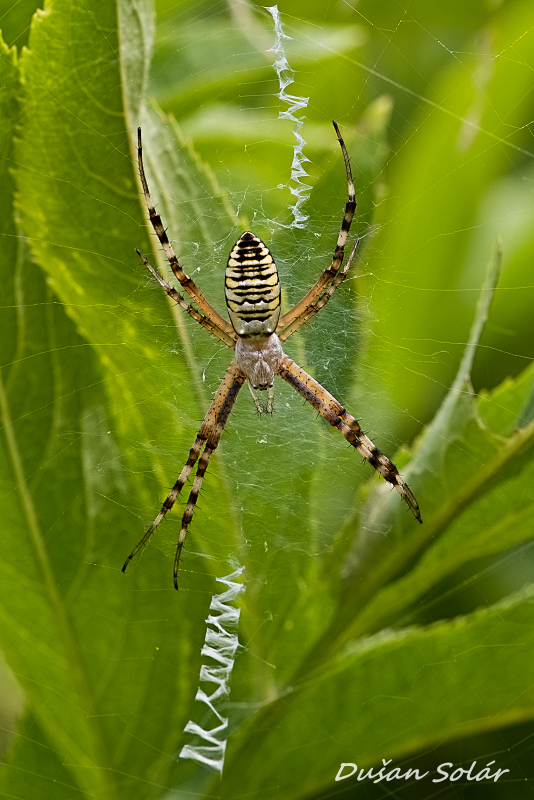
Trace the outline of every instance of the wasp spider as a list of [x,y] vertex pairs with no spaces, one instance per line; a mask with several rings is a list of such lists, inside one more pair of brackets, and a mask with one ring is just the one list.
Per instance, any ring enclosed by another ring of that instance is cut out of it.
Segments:
[[225,294],[230,323],[216,312],[180,265],[150,196],[143,165],[141,132],[138,128],[138,166],[144,195],[151,222],[176,278],[195,305],[166,282],[138,250],[139,256],[167,294],[203,327],[235,351],[234,357],[213,399],[181,473],[154,521],[123,564],[123,571],[142,548],[175,502],[198,460],[198,466],[182,521],[174,562],[174,586],[178,589],[178,572],[181,553],[209,461],[218,444],[239,391],[246,380],[259,412],[264,410],[257,391],[267,391],[266,412],[272,412],[275,374],[286,381],[300,394],[397,490],[419,522],[421,518],[417,501],[395,466],[365,435],[357,422],[334,397],[283,352],[282,343],[323,308],[347,274],[357,250],[357,239],[343,268],[344,249],[356,208],[355,191],[347,151],[338,126],[333,122],[344,159],[348,183],[348,199],[332,262],[305,296],[291,309],[280,316],[280,286],[277,268],[269,250],[262,240],[249,231],[242,234],[229,255],[225,276]]

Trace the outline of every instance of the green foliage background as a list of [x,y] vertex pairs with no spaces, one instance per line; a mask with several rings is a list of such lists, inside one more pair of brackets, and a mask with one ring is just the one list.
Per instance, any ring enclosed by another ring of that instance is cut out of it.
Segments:
[[[53,0],[40,12],[27,2],[0,4],[3,34],[0,105],[1,203],[0,416],[0,644],[6,663],[1,696],[5,759],[0,775],[0,795],[21,798],[327,797],[334,793],[386,796],[383,785],[333,783],[341,762],[419,766],[488,757],[512,771],[500,784],[469,787],[487,797],[530,797],[534,670],[532,537],[534,452],[532,269],[532,143],[534,10],[530,2],[375,4],[280,3],[296,94],[310,96],[303,132],[313,188],[306,230],[289,229],[288,188],[293,139],[289,123],[279,122],[278,82],[272,67],[272,19],[259,5],[159,1],[156,22],[150,0]],[[359,266],[325,311],[288,343],[287,351],[355,413],[379,447],[392,456],[403,442],[415,442],[394,457],[421,504],[424,524],[417,527],[399,500],[287,386],[277,386],[277,412],[260,420],[244,390],[211,467],[189,541],[178,594],[172,589],[171,566],[179,514],[174,515],[126,577],[119,568],[178,473],[231,354],[172,306],[135,257],[135,246],[165,267],[147,225],[135,167],[135,130],[142,124],[149,184],[185,267],[217,307],[223,309],[222,267],[241,230],[251,227],[272,246],[290,302],[296,300],[330,260],[347,192],[331,119],[343,126],[358,189],[357,232],[363,236]],[[216,580],[239,564],[245,566],[237,660],[227,710],[230,722],[224,777],[177,758],[189,719],[208,725],[195,707],[205,623]],[[433,796],[432,783],[392,787],[412,797]],[[441,787],[441,796],[455,797],[460,785]]]

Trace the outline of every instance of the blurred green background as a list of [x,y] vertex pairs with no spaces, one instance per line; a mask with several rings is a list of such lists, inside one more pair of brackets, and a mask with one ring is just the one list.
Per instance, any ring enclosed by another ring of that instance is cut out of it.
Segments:
[[[526,0],[437,4],[425,2],[282,2],[278,5],[287,39],[283,45],[295,79],[286,91],[310,99],[302,116],[311,197],[304,209],[309,218],[304,230],[292,230],[288,185],[294,142],[291,122],[277,119],[283,107],[273,63],[273,21],[260,3],[156,2],[154,50],[145,93],[179,123],[179,135],[164,117],[168,138],[147,126],[145,149],[160,209],[186,268],[219,308],[224,308],[220,271],[238,231],[250,227],[269,242],[279,267],[288,302],[295,302],[329,261],[347,197],[344,169],[330,120],[337,119],[349,148],[359,201],[353,233],[363,237],[354,274],[324,312],[288,344],[288,352],[352,410],[380,448],[390,455],[417,436],[432,419],[457,373],[496,236],[502,238],[503,271],[470,378],[475,392],[484,394],[527,368],[534,354],[533,236],[534,5]],[[198,531],[206,543],[193,545],[181,598],[153,598],[153,617],[169,604],[173,635],[180,637],[183,609],[191,616],[192,635],[184,646],[190,704],[203,631],[193,625],[205,616],[213,584],[196,548],[218,555],[246,552],[254,576],[246,595],[243,636],[250,658],[236,662],[234,714],[238,720],[246,704],[263,703],[285,685],[335,609],[338,547],[346,554],[360,486],[370,472],[286,387],[280,387],[274,420],[258,420],[244,390],[224,441],[224,456],[210,468]],[[100,363],[93,382],[105,384],[110,428],[124,447],[124,474],[113,487],[97,486],[109,505],[100,514],[112,532],[95,524],[97,547],[84,555],[87,564],[118,566],[180,465],[229,356],[201,331],[179,321],[180,342],[190,341],[191,354],[183,357],[169,311],[134,259],[133,250],[148,238],[132,179],[124,189],[124,227],[112,228],[103,212],[94,225],[94,239],[80,240],[80,304],[75,303],[78,275],[68,262],[52,260],[64,243],[58,232],[49,251],[40,199],[21,225],[27,237],[36,223],[35,259],[66,308],[69,320],[94,348]],[[526,710],[523,722],[470,736],[459,728],[453,741],[434,739],[401,763],[424,770],[446,761],[495,760],[512,774],[499,786],[447,786],[433,793],[426,784],[392,785],[396,796],[425,797],[531,797],[533,728]],[[429,625],[495,603],[533,580],[532,548],[523,543],[515,550],[474,559],[439,580],[398,623]],[[143,619],[150,584],[168,579],[172,546],[172,521],[160,543],[148,552],[132,577],[138,588],[131,619]],[[0,2],[0,24],[6,44],[25,47],[35,2]],[[171,136],[185,137],[208,167],[204,177],[193,152],[169,179],[165,171],[173,160]],[[109,162],[111,185],[120,169],[91,142],[86,149],[89,184],[100,161],[102,187]],[[84,274],[84,255],[118,240],[116,256]],[[18,132],[23,144],[8,166],[24,175],[33,141],[25,129]],[[39,162],[40,139],[35,138],[33,173],[56,178],[52,152]],[[6,676],[6,729],[14,729],[19,712]],[[69,249],[88,220],[71,205]],[[358,784],[357,797],[391,797],[389,789]],[[99,134],[106,145],[120,140],[125,164],[128,159],[122,120],[113,136]],[[353,796],[357,789],[340,784],[316,797]],[[114,583],[123,577],[108,570],[102,596],[115,599]],[[17,186],[26,199],[39,178],[25,176]],[[109,281],[108,329],[98,319]],[[56,94],[70,96],[74,68]],[[58,181],[65,179],[59,144],[55,153]],[[200,795],[201,778],[191,775],[190,791]],[[87,13],[98,18],[98,3],[87,4]],[[144,429],[134,418],[154,414]],[[239,763],[233,762],[234,787],[239,785]],[[42,122],[36,102],[34,138]],[[316,563],[334,547],[334,561]],[[155,778],[145,796],[159,796]],[[138,738],[150,711],[141,711]],[[83,38],[73,40],[73,52],[86,46]],[[44,183],[35,194],[42,199],[50,189]],[[131,368],[131,354],[139,359],[139,373]],[[134,790],[143,796],[142,781],[133,780]],[[128,691],[135,691],[136,677],[129,676]],[[351,760],[345,746],[338,761]],[[232,510],[221,520],[223,502]],[[221,546],[219,536],[236,537]]]

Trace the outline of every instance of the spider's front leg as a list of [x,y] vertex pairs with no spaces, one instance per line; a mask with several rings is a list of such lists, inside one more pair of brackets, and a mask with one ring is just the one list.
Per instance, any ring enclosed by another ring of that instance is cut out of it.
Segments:
[[198,433],[194,444],[190,451],[188,460],[175,484],[163,504],[159,513],[142,538],[128,556],[122,568],[123,573],[131,561],[147,542],[167,513],[173,506],[199,457],[204,446],[183,518],[177,546],[173,572],[175,589],[178,588],[178,571],[180,557],[188,527],[192,519],[197,499],[211,455],[217,447],[238,393],[246,378],[234,359],[228,369],[216,393]]
[[396,467],[373,443],[363,432],[357,420],[351,416],[341,404],[316,381],[288,357],[284,355],[278,369],[278,375],[286,381],[318,411],[331,425],[339,430],[347,440],[374,468],[378,473],[394,486],[408,506],[417,520],[422,522],[418,503],[403,477],[399,473]]
[[216,394],[199,432],[199,436],[206,435],[206,444],[200,460],[182,520],[175,558],[173,571],[174,587],[178,590],[178,574],[180,557],[188,527],[192,519],[198,496],[200,492],[204,476],[212,454],[218,445],[239,391],[243,385],[245,377],[234,359],[230,366]]

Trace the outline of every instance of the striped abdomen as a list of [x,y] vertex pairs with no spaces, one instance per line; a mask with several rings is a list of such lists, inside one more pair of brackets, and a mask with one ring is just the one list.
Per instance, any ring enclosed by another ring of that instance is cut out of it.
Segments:
[[276,329],[280,312],[280,286],[278,272],[270,251],[260,238],[249,232],[245,232],[236,243],[229,256],[225,276],[225,296],[231,323],[239,337],[260,339],[270,336]]

